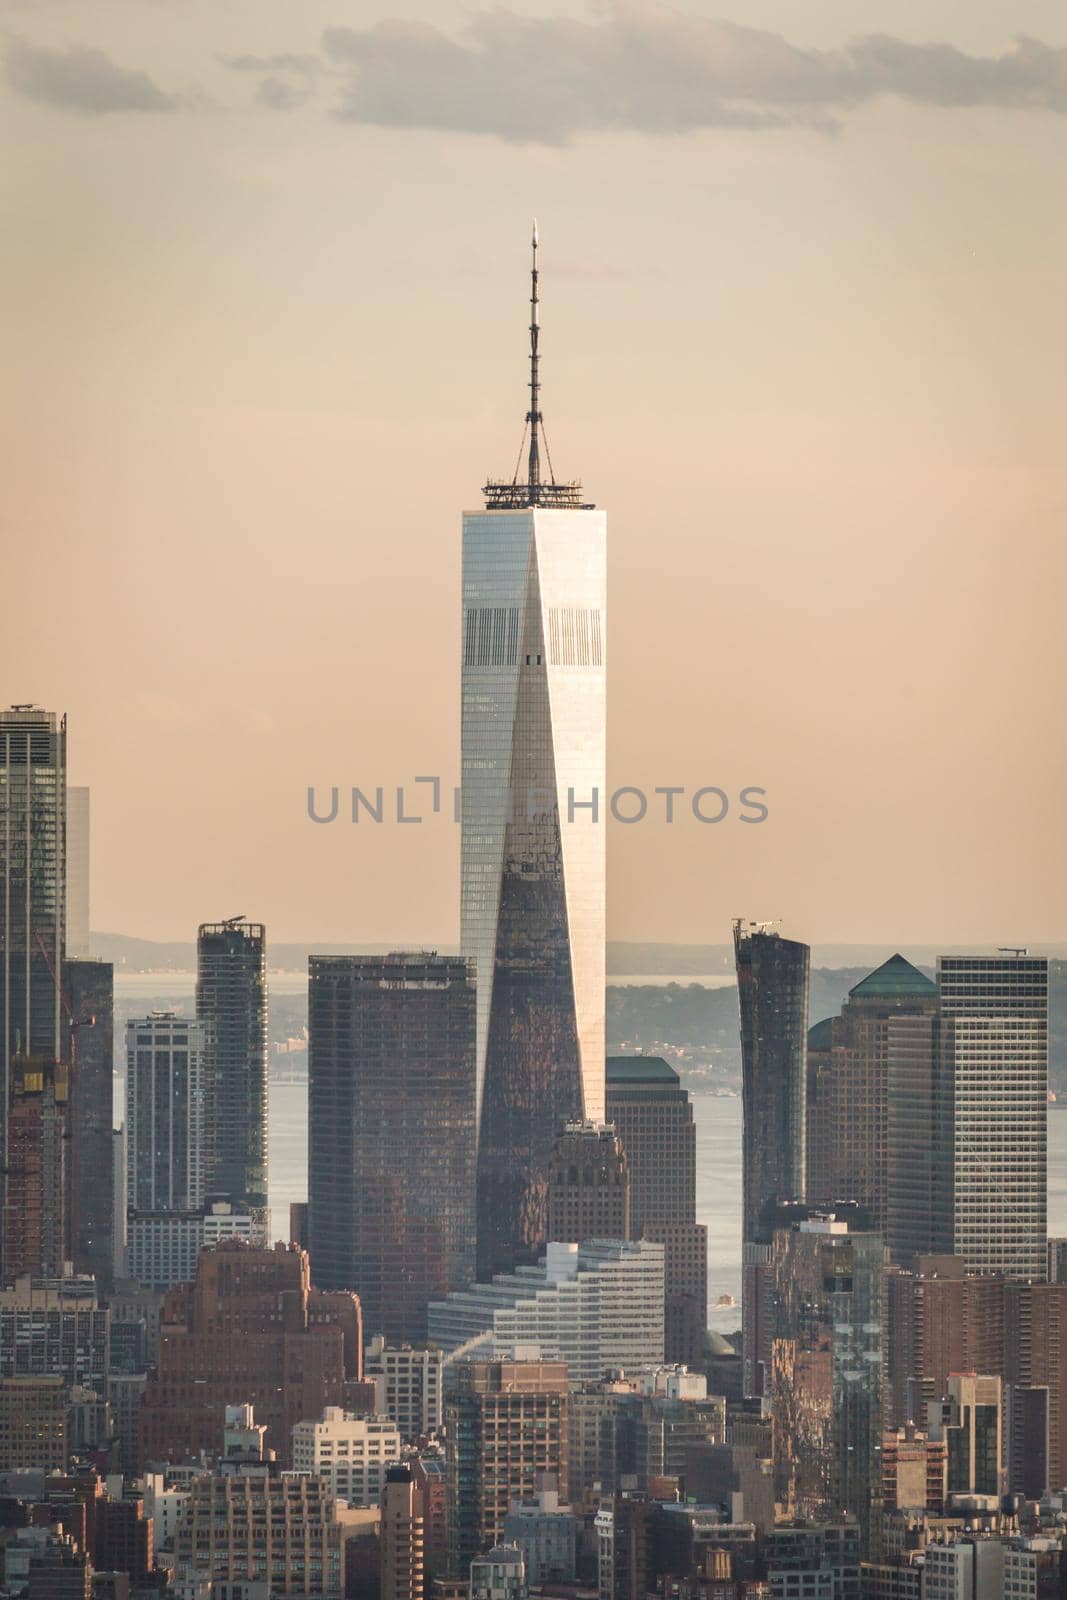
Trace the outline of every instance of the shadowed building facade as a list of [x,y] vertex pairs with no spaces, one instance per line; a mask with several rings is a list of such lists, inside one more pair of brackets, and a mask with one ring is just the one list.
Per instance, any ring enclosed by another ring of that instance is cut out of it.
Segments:
[[567,1125],[555,1146],[550,1173],[548,1238],[552,1241],[579,1243],[595,1238],[627,1240],[631,1237],[630,1167],[622,1143],[614,1128],[605,1124],[579,1123]]
[[94,1275],[103,1290],[108,1290],[112,1283],[115,1241],[115,1193],[113,1160],[113,968],[110,963],[86,959],[68,959],[63,966],[63,987],[70,1010],[73,1045],[69,1116],[71,1136],[68,1169],[71,1228],[71,1249],[75,1273]]
[[542,419],[538,406],[538,298],[535,237],[531,301],[531,408],[526,417],[530,448],[526,479],[485,485],[486,509],[463,514],[461,923],[463,953],[477,964],[476,1060],[479,1126],[478,1169],[478,1274],[483,1278],[536,1258],[547,1237],[548,1172],[554,1142],[566,1122],[603,1120],[605,924],[605,514],[581,503],[580,485],[551,482],[541,472]]
[[[918,1179],[911,1158],[917,1149],[899,1109],[896,1119],[890,1117],[890,1058],[899,1020],[919,1019],[927,1030],[937,1010],[937,985],[897,953],[852,988],[839,1016],[817,1024],[808,1034],[807,1087],[807,1196],[813,1203],[853,1201],[867,1208],[874,1229],[885,1234],[890,1168],[904,1169],[913,1183]],[[889,1161],[891,1121],[893,1126],[895,1163]],[[896,1070],[904,1073],[903,1055]]]
[[2,1076],[0,1087],[0,1183],[8,1165],[8,1110],[13,1086],[13,1063],[20,1054],[58,1061],[68,1055],[59,984],[65,950],[66,842],[66,719],[31,705],[17,705],[0,713],[0,1044]]
[[70,1225],[68,1160],[69,1156],[69,1113],[70,1067],[47,1058],[19,1056],[11,1064],[4,1218],[4,1283],[10,1285],[22,1276],[62,1279],[69,1254]]
[[746,1394],[756,1393],[759,1380],[753,1343],[751,1307],[760,1290],[756,1280],[764,1265],[770,1240],[768,1219],[777,1205],[806,1198],[807,1017],[810,950],[807,945],[784,938],[772,925],[737,920],[733,926],[739,1002],[742,1067],[742,1277],[743,1381]]
[[865,1546],[876,1525],[881,1493],[882,1369],[881,1296],[885,1246],[877,1233],[853,1231],[845,1220],[830,1215],[808,1218],[774,1232],[766,1268],[772,1338],[768,1387],[773,1416],[776,1496],[791,1514],[815,1520],[848,1511],[857,1518]]
[[621,1139],[630,1172],[632,1237],[664,1245],[665,1291],[665,1359],[695,1365],[701,1357],[707,1318],[707,1227],[696,1222],[696,1134],[691,1101],[676,1071],[659,1056],[612,1057],[606,1063],[606,1115]]
[[267,1161],[268,1028],[265,926],[237,918],[199,926],[196,1017],[206,1030],[209,1052],[205,1099],[205,1125],[207,1136],[206,1192],[225,1196],[236,1206],[254,1214],[266,1239],[267,1205]]
[[568,1369],[565,1362],[516,1352],[514,1359],[455,1362],[452,1371],[452,1389],[445,1407],[449,1566],[452,1576],[466,1576],[472,1558],[499,1542],[512,1502],[532,1499],[544,1473],[554,1473],[560,1496],[566,1498],[568,1483]]
[[471,966],[463,958],[403,952],[381,957],[311,956],[309,964],[309,1175],[308,1240],[317,1283],[326,1288],[357,1290],[369,1334],[397,1343],[425,1338],[427,1302],[468,1283],[474,1274],[474,1179],[475,1175],[474,988]]

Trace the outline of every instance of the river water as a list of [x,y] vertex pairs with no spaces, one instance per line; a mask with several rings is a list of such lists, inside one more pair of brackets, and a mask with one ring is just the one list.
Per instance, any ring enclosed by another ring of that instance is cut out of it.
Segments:
[[[716,1308],[718,1296],[728,1294],[740,1300],[741,1261],[740,1238],[741,1212],[741,1166],[740,1157],[741,1101],[736,1097],[696,1093],[692,1096],[697,1136],[697,1219],[708,1227],[708,1271],[711,1326],[726,1334],[740,1325],[740,1307]],[[306,1199],[307,1132],[306,1128],[306,1085],[272,1083],[270,1113],[270,1193],[275,1237],[288,1237],[287,1219],[289,1202]],[[1049,1232],[1054,1235],[1067,1235],[1067,1110],[1049,1109]]]

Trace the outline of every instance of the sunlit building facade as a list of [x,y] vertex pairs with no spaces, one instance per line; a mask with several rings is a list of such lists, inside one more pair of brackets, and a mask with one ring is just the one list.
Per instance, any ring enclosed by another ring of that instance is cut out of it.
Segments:
[[486,487],[490,509],[463,515],[462,725],[462,949],[477,971],[476,1057],[479,1113],[479,1277],[534,1259],[546,1239],[549,1166],[553,1143],[565,1122],[604,1120],[605,849],[605,617],[606,513],[577,504],[577,487],[536,483],[533,460],[529,484]]
[[1022,953],[991,956],[944,956],[937,963],[941,1024],[941,1069],[950,1083],[953,1187],[953,1251],[972,1272],[1005,1274],[1033,1280],[1046,1278],[1047,1260],[1048,960]]

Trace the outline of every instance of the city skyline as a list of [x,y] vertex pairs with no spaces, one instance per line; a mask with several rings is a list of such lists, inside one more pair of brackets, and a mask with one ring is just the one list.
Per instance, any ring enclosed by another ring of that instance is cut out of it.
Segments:
[[753,0],[744,22],[704,15],[699,0],[560,0],[557,14],[432,0],[384,17],[255,0],[131,6],[128,0],[0,0],[0,124],[26,158],[0,181],[15,221],[0,280],[16,320],[11,472],[13,705],[0,709],[0,1595],[16,1600],[931,1600],[1067,1594],[1067,1114],[1067,946],[1062,927],[1063,460],[1057,428],[1067,230],[1038,209],[1067,152],[1067,21],[1045,0],[1020,0],[1008,38],[991,0],[929,0],[920,32],[880,0],[816,0],[799,21],[780,0]]
[[[8,516],[18,577],[33,589],[67,561],[79,582],[55,596],[58,648],[44,660],[19,618],[0,648],[11,697],[65,709],[72,723],[70,778],[92,788],[97,927],[165,938],[251,903],[278,938],[456,943],[458,838],[451,828],[315,829],[304,812],[308,784],[393,783],[430,771],[458,780],[459,693],[439,664],[456,652],[454,512],[514,459],[509,384],[526,337],[514,294],[531,213],[542,222],[551,434],[562,471],[575,456],[611,518],[610,591],[615,632],[608,782],[766,787],[771,815],[761,828],[610,825],[608,894],[611,937],[702,941],[737,914],[788,915],[810,941],[975,944],[1055,940],[1066,864],[1055,805],[1066,767],[1055,690],[1067,670],[1055,611],[1064,576],[1058,291],[1067,247],[1047,208],[1067,146],[1057,108],[936,104],[905,92],[861,98],[834,137],[805,127],[593,130],[564,146],[361,124],[332,116],[329,85],[289,115],[257,104],[258,78],[217,58],[320,51],[322,30],[344,19],[319,0],[296,21],[281,7],[186,8],[177,33],[167,8],[89,5],[11,10],[11,28],[33,48],[0,116],[28,160],[3,180],[14,224],[4,286],[22,331],[14,342]],[[937,1],[911,21],[881,2],[813,4],[802,16],[763,0],[744,16],[784,50],[835,52],[853,34],[889,33],[917,50],[941,38],[968,61],[1009,57],[1018,31],[1054,50],[1067,43],[1062,14],[1044,0],[1004,12]],[[32,95],[33,76],[84,46],[182,101],[173,111],[81,112]],[[444,0],[423,0],[425,25],[464,43],[462,19]],[[835,868],[863,859],[866,907]],[[137,864],[150,849],[159,859],[151,894]],[[256,865],[269,852],[276,866],[265,892]],[[378,663],[389,662],[390,694],[377,694]],[[136,751],[116,730],[137,725]]]

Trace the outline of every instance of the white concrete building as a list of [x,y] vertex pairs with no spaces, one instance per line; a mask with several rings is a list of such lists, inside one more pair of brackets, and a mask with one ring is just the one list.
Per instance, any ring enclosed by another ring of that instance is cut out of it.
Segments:
[[157,1551],[173,1551],[175,1533],[189,1500],[189,1495],[186,1489],[168,1486],[164,1474],[147,1472],[142,1479],[145,1517],[152,1519],[154,1532],[154,1546]]
[[229,1202],[217,1201],[201,1210],[170,1212],[166,1211],[130,1212],[128,1216],[126,1258],[128,1275],[144,1286],[156,1289],[167,1289],[176,1284],[195,1280],[199,1253],[226,1238],[240,1238],[256,1244],[264,1243],[257,1219],[247,1211],[236,1210]]
[[364,1372],[366,1379],[376,1384],[376,1410],[395,1421],[404,1442],[436,1432],[441,1428],[443,1414],[443,1382],[444,1352],[433,1345],[388,1347],[380,1334],[367,1347]]
[[400,1460],[401,1434],[394,1421],[387,1416],[364,1416],[346,1412],[341,1407],[326,1407],[320,1420],[301,1421],[293,1427],[293,1467],[295,1471],[315,1474],[327,1483],[330,1493],[355,1507],[380,1505],[387,1468]]
[[484,1335],[490,1353],[500,1358],[517,1345],[534,1345],[559,1353],[567,1362],[571,1384],[600,1379],[608,1368],[633,1369],[664,1365],[664,1246],[646,1241],[590,1240],[580,1244],[550,1243],[541,1265],[498,1277],[429,1306],[429,1337],[450,1352]]

